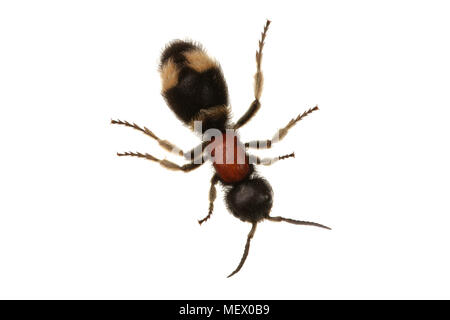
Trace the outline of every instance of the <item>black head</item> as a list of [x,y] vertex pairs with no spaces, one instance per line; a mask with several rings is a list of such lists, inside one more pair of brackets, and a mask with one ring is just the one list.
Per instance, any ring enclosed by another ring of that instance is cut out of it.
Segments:
[[260,177],[251,176],[250,178],[231,186],[227,191],[225,200],[229,209],[233,215],[243,221],[252,223],[252,227],[248,235],[243,255],[238,266],[228,277],[230,277],[240,271],[245,262],[248,255],[251,241],[255,233],[257,224],[262,220],[266,219],[270,221],[278,222],[282,221],[293,224],[314,226],[329,229],[329,227],[313,222],[296,220],[279,216],[273,217],[269,215],[273,202],[273,192],[271,187],[267,181]]
[[232,186],[226,194],[226,202],[229,209],[233,215],[243,221],[254,223],[256,223],[268,217],[273,203],[273,192],[269,183],[264,179],[260,177],[252,177]]

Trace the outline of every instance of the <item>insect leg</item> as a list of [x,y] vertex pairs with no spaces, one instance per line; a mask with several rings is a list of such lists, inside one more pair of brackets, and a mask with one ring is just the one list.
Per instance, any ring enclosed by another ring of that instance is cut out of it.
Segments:
[[[147,153],[143,154],[139,152],[127,152],[123,153],[117,153],[118,156],[129,156],[142,158],[153,161],[158,163],[165,168],[170,170],[188,172],[193,170],[201,166],[204,162],[197,161],[193,161],[183,165],[179,165],[166,159],[159,159]],[[196,163],[199,162],[201,163]]]
[[252,155],[249,156],[249,162],[253,164],[262,165],[268,166],[280,160],[282,160],[288,158],[295,157],[295,153],[291,153],[291,154],[284,155],[272,158],[260,158],[256,156]]
[[211,180],[211,184],[209,194],[209,206],[208,215],[204,218],[198,221],[200,225],[209,219],[213,212],[214,207],[214,203],[217,194],[215,185],[217,184],[219,180],[217,174],[214,174],[214,175]]
[[181,156],[184,156],[184,151],[179,148],[170,142],[166,140],[161,139],[157,136],[150,130],[146,127],[142,128],[136,124],[134,123],[129,123],[128,121],[116,120],[111,120],[111,124],[115,124],[122,125],[135,129],[142,132],[148,136],[154,139],[158,142],[161,147],[170,152]]
[[211,141],[205,140],[200,144],[189,151],[184,153],[184,155],[185,159],[189,160],[199,158],[202,156],[204,151],[207,146],[207,145],[211,143]]
[[246,113],[238,120],[234,126],[234,129],[238,129],[247,123],[256,113],[260,108],[260,104],[259,100],[261,96],[263,87],[263,74],[261,70],[262,55],[262,51],[264,46],[264,43],[267,33],[271,21],[267,20],[263,31],[261,36],[261,40],[259,40],[259,47],[256,53],[256,62],[257,70],[254,76],[255,81],[254,84],[254,95],[255,99],[250,106]]
[[314,111],[319,110],[318,106],[313,107],[299,115],[295,118],[291,119],[289,123],[285,127],[278,130],[275,134],[271,140],[258,140],[252,141],[245,143],[245,148],[263,149],[267,149],[271,148],[273,144],[282,140],[287,134],[290,129],[297,123],[305,117]]

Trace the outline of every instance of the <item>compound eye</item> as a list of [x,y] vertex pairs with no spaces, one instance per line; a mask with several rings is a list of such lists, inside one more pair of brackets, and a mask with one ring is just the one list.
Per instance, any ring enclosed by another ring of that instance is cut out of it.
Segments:
[[267,189],[267,192],[260,192],[263,190],[252,190],[253,193],[251,197],[249,197],[249,203],[247,203],[251,206],[260,208],[261,207],[265,207],[271,203],[272,199],[271,195],[268,191]]
[[264,203],[269,203],[267,202],[271,201],[271,195],[268,193],[266,193],[261,196],[262,199],[260,200]]

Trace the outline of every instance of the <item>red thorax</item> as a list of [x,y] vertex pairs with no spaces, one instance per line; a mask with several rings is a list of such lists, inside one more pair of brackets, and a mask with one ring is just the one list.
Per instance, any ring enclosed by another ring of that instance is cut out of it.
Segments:
[[212,141],[208,146],[213,161],[213,165],[217,173],[224,182],[231,183],[239,182],[247,177],[250,171],[249,161],[243,144],[239,142],[238,137],[232,132],[228,132],[218,137],[212,139]]

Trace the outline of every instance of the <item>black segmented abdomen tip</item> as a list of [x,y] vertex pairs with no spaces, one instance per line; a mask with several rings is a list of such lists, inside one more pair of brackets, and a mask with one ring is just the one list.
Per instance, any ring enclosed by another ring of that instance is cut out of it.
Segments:
[[210,128],[214,128],[224,131],[229,119],[228,98],[228,90],[220,65],[213,59],[207,55],[200,45],[187,41],[176,40],[168,45],[163,52],[161,58],[160,70],[162,81],[162,94],[171,109],[181,121],[193,129],[194,121],[201,121],[203,132]]
[[161,67],[167,62],[170,57],[177,63],[181,63],[185,62],[185,58],[183,54],[184,52],[201,49],[200,47],[192,42],[180,40],[175,40],[167,45],[163,52],[161,56],[160,67]]

